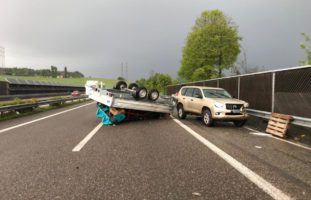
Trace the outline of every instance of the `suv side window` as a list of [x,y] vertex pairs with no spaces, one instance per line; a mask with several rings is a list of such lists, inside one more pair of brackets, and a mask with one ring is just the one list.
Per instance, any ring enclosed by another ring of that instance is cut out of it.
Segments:
[[187,88],[183,88],[181,91],[181,95],[185,96],[184,95],[186,94]]
[[187,90],[185,96],[187,96],[192,97],[192,96],[194,89],[195,88],[187,88]]
[[201,89],[195,88],[192,96],[197,98],[199,98],[195,96],[199,96],[202,97],[202,94],[200,90]]

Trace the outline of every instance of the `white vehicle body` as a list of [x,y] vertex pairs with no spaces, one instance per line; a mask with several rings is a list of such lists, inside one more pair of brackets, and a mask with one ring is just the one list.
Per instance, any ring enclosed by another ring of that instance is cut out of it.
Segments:
[[134,99],[131,95],[125,92],[115,90],[103,89],[99,85],[98,81],[91,81],[91,80],[86,82],[85,86],[86,90],[86,95],[87,95],[92,99],[97,102],[105,105],[109,107],[119,108],[131,110],[135,110],[152,112],[165,113],[169,113],[172,111],[173,107],[171,98],[163,98],[163,97],[156,101],[155,102],[139,100],[139,101]]

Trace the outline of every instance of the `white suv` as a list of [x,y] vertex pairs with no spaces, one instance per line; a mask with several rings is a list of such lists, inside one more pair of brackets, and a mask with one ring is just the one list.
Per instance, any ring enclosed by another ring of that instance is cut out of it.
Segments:
[[246,108],[249,104],[244,101],[233,98],[227,91],[221,88],[206,87],[196,86],[183,86],[177,94],[175,98],[177,99],[177,105],[178,117],[181,119],[185,119],[187,114],[202,115],[204,124],[208,126],[212,126],[215,121],[232,121],[235,125],[239,127],[244,125],[247,120],[248,116],[246,112]]

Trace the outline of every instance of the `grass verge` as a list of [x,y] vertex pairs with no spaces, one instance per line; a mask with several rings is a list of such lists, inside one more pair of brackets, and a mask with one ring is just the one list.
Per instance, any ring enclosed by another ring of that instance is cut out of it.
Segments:
[[49,77],[33,76],[14,76],[4,75],[0,75],[0,81],[4,81],[7,78],[19,79],[24,80],[43,81],[47,82],[51,82],[67,84],[71,84],[75,85],[84,86],[87,80],[94,80],[101,81],[106,84],[106,87],[111,87],[118,81],[114,79],[100,78],[87,77],[81,78],[53,78]]

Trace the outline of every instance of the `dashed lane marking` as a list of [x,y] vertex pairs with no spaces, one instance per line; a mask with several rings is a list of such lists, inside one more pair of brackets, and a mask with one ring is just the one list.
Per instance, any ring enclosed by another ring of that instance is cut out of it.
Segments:
[[93,103],[90,103],[76,107],[60,112],[50,115],[40,118],[27,122],[23,123],[13,126],[3,129],[0,130],[0,134],[1,133],[17,128],[33,123],[46,119],[62,114],[78,109],[95,103],[96,102],[91,102]]
[[254,172],[248,168],[228,154],[206,139],[197,133],[189,127],[178,120],[177,119],[173,119],[176,123],[184,129],[190,134],[198,140],[215,153],[223,159],[229,164],[243,175],[260,188],[269,195],[276,200],[288,200],[293,199],[270,183]]
[[103,125],[101,121],[85,138],[77,145],[71,150],[74,152],[79,152],[86,144],[98,131]]

